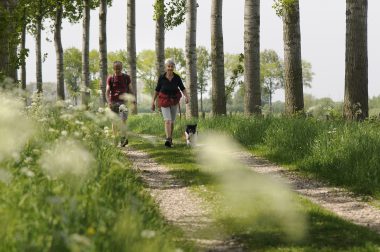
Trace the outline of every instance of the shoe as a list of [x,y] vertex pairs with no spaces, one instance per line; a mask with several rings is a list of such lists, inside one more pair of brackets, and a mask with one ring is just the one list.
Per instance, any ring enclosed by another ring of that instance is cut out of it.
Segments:
[[171,147],[173,147],[173,142],[172,138],[169,139]]
[[164,145],[169,148],[172,146],[171,141],[170,143],[170,139],[166,139],[165,144]]
[[126,147],[124,146],[128,145],[128,139],[125,137],[121,137],[120,144],[121,147]]

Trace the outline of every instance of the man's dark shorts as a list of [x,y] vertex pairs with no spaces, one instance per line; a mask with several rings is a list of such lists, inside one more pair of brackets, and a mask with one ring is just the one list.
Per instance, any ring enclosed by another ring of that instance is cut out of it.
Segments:
[[128,116],[128,110],[126,105],[122,103],[112,103],[111,108],[111,110],[115,113],[123,120],[127,120]]

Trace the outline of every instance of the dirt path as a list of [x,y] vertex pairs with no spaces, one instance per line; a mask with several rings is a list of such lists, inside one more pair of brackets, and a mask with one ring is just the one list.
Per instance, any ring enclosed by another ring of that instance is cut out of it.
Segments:
[[[194,241],[202,249],[208,251],[243,251],[243,248],[230,239],[223,238],[219,235],[210,236],[210,231],[205,237],[204,230],[216,225],[211,218],[210,209],[202,199],[183,185],[181,181],[170,175],[168,168],[157,163],[144,152],[133,149],[128,147],[125,151],[128,156],[133,163],[133,167],[140,172],[142,178],[145,182],[149,191],[159,206],[164,217],[170,222],[183,229],[187,238]],[[240,152],[232,153],[242,163],[248,166],[252,171],[270,176],[280,180],[290,185],[293,190],[308,199],[324,208],[329,210],[344,219],[359,225],[367,227],[379,233],[380,233],[380,210],[370,205],[352,193],[342,188],[332,187],[325,184],[314,179],[307,178],[296,172],[289,171],[262,158],[254,156],[247,152]],[[142,136],[151,141],[158,140],[152,136]],[[215,226],[215,230],[219,229]]]
[[242,251],[242,248],[236,244],[233,240],[226,240],[216,233],[209,232],[215,224],[211,218],[210,209],[204,201],[193,193],[187,188],[180,181],[169,174],[169,169],[164,166],[159,164],[149,157],[147,153],[133,149],[129,147],[124,150],[128,157],[133,163],[133,168],[138,170],[150,193],[158,205],[162,213],[167,220],[173,224],[181,228],[184,232],[187,239],[193,240],[198,247],[202,250],[209,251]]
[[295,172],[289,171],[279,166],[273,164],[262,158],[254,156],[246,152],[239,152],[234,153],[239,160],[255,172],[268,175],[279,179],[290,185],[293,190],[315,203],[333,212],[342,218],[349,221],[362,226],[368,227],[380,234],[380,210],[363,201],[363,199],[344,189],[330,186],[312,179],[302,176]]

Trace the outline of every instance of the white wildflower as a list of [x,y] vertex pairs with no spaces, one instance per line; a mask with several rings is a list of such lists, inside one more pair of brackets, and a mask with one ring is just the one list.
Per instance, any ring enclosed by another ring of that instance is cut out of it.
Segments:
[[141,237],[149,239],[154,237],[156,234],[156,232],[152,230],[143,230],[141,233]]
[[16,153],[20,152],[24,145],[34,132],[34,126],[30,120],[26,116],[22,111],[23,109],[23,104],[13,98],[8,98],[6,95],[2,94],[0,96],[0,140],[0,162],[4,159],[11,157]]
[[53,178],[70,176],[79,177],[79,178],[87,175],[92,167],[94,160],[92,156],[79,142],[72,140],[62,140],[54,145],[50,150],[46,150],[42,155],[40,161],[41,166],[44,172],[49,175]]
[[65,130],[61,131],[61,133],[62,136],[67,136],[68,134],[69,133]]
[[33,158],[28,156],[28,157],[25,158],[24,161],[27,165],[28,164],[32,162],[33,160]]
[[48,131],[53,133],[58,131],[58,130],[51,128],[49,128]]
[[9,171],[2,169],[0,169],[0,182],[5,183],[3,184],[9,185],[11,182],[13,178],[13,176]]
[[31,178],[35,176],[35,173],[29,169],[25,167],[21,169],[20,172],[26,176]]

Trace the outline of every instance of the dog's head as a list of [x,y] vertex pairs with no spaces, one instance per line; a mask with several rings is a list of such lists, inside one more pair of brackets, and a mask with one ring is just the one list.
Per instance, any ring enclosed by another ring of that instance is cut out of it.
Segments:
[[197,124],[190,124],[186,125],[185,133],[186,137],[186,142],[189,147],[191,144],[191,140],[192,134],[193,136],[196,132],[196,130]]
[[189,134],[191,133],[194,134],[196,133],[197,124],[188,124],[187,123],[185,132]]

